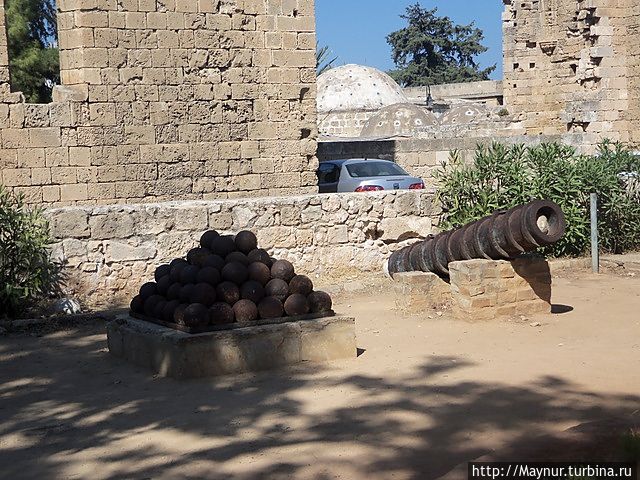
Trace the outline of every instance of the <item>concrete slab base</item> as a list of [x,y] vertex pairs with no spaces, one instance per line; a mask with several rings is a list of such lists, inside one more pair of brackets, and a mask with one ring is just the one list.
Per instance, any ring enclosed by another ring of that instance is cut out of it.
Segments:
[[123,315],[107,326],[108,346],[111,354],[137,365],[148,368],[160,375],[181,379],[217,376],[272,369],[307,361],[318,362],[357,357],[357,353],[354,318],[338,316],[269,325],[264,325],[193,335]]

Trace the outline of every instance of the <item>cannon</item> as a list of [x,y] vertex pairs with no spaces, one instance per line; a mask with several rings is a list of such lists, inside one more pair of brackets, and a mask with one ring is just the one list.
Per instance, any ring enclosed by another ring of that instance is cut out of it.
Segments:
[[455,261],[477,259],[510,260],[519,255],[556,242],[563,236],[566,230],[566,220],[561,208],[555,202],[544,200],[536,200],[507,210],[497,211],[491,215],[457,229],[430,236],[425,240],[395,252],[388,261],[388,271],[392,276],[397,273],[414,271],[431,272],[445,278],[449,276],[448,264]]

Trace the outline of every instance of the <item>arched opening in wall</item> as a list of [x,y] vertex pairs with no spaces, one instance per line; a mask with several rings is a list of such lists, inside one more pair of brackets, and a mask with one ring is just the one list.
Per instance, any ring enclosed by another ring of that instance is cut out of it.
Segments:
[[27,102],[32,103],[49,103],[52,98],[53,86],[60,83],[60,69],[56,12],[56,0],[5,0],[5,18],[11,91],[23,93]]

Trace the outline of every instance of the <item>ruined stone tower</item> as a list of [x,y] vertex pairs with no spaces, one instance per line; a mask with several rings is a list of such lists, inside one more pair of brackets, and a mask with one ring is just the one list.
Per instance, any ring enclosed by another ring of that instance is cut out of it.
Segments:
[[505,10],[503,16],[504,38],[504,89],[505,103],[512,112],[521,114],[527,133],[531,135],[546,134],[551,135],[585,132],[588,139],[595,143],[604,138],[640,144],[640,5],[637,0],[504,0]]

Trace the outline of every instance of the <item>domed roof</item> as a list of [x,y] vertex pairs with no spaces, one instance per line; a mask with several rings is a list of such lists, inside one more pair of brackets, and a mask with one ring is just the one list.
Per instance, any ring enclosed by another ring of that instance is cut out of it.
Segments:
[[367,121],[362,130],[360,137],[387,137],[403,135],[413,135],[426,127],[437,125],[437,117],[431,112],[414,104],[406,103],[402,103],[385,107]]
[[326,113],[331,112],[363,110],[377,110],[389,105],[408,102],[407,98],[398,84],[387,74],[374,68],[351,64],[330,69],[317,78],[317,103],[318,111]]
[[467,124],[472,122],[476,122],[482,119],[488,119],[490,116],[490,110],[484,105],[471,104],[469,105],[464,105],[456,106],[452,108],[440,118],[440,125],[452,125]]

